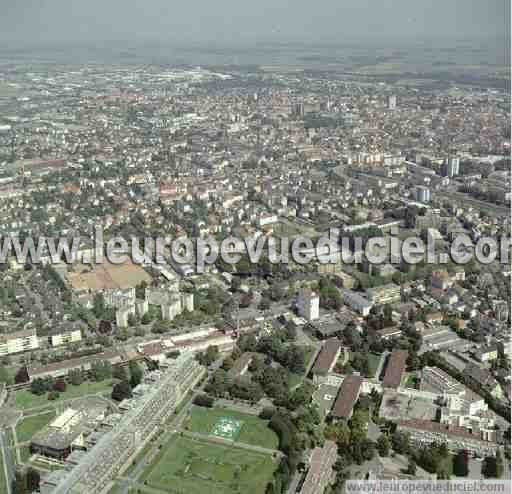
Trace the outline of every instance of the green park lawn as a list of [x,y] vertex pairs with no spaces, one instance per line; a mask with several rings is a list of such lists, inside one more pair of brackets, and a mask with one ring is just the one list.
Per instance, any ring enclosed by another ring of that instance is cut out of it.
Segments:
[[109,379],[101,382],[86,381],[80,385],[76,386],[69,384],[68,385],[65,392],[61,393],[57,399],[49,402],[47,393],[41,396],[35,395],[28,389],[24,389],[16,392],[15,397],[15,403],[17,408],[22,409],[27,409],[47,406],[50,404],[57,403],[62,401],[99,393],[104,393],[112,389],[112,380]]
[[187,428],[190,432],[194,432],[209,435],[215,435],[214,432],[223,419],[227,419],[234,422],[238,422],[241,426],[233,438],[235,442],[238,442],[270,449],[277,449],[279,442],[278,438],[275,432],[269,428],[267,422],[256,416],[221,408],[206,408],[194,406],[188,419],[187,424]]
[[418,389],[418,385],[419,381],[417,376],[413,374],[408,374],[405,386],[406,388],[417,389]]
[[253,494],[264,494],[268,483],[271,479],[276,466],[271,456],[239,449],[181,437],[174,437],[154,460],[142,477],[142,481],[150,487],[177,494],[233,494],[241,492],[249,492]]
[[23,419],[16,427],[16,434],[18,441],[18,443],[22,443],[30,441],[34,434],[38,431],[42,429],[54,419],[56,415],[55,411],[49,412],[43,414],[30,416]]
[[[377,354],[373,353],[369,353],[364,355],[368,355],[369,367],[371,375],[371,376],[375,375],[375,373],[377,370],[380,362],[381,356]],[[350,352],[350,359],[351,361],[353,357],[359,353],[357,352]]]

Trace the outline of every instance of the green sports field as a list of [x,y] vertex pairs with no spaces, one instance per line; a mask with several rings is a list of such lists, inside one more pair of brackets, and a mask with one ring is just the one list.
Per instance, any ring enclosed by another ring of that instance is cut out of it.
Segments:
[[268,483],[272,478],[273,473],[277,465],[271,456],[230,447],[182,437],[176,437],[170,441],[157,457],[144,474],[141,480],[148,486],[174,494],[234,494],[239,493],[264,494]]
[[191,409],[191,414],[186,423],[186,427],[189,431],[213,436],[251,445],[258,446],[270,449],[277,449],[279,441],[275,432],[269,428],[267,422],[256,416],[220,408],[206,408],[195,406]]

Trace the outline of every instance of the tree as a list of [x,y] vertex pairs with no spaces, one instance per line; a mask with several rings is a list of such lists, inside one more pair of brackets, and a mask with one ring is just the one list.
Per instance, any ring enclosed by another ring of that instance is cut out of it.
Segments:
[[150,314],[148,312],[144,314],[141,319],[141,324],[146,325],[150,323],[152,319]]
[[131,361],[129,365],[130,377],[130,384],[132,388],[134,388],[141,383],[143,376],[143,372],[141,368],[136,361]]
[[93,303],[93,309],[92,309],[94,316],[98,319],[103,319],[106,311],[106,307],[104,297],[102,293],[98,293],[94,296]]
[[348,446],[350,442],[350,430],[348,426],[345,422],[341,422],[337,424],[329,424],[325,429],[324,433],[326,438],[336,442],[340,448],[344,448]]
[[131,327],[133,327],[137,325],[138,321],[136,314],[132,313],[131,312],[128,316],[128,325]]
[[165,334],[169,329],[169,323],[162,319],[154,322],[153,327],[152,325],[151,331],[156,334]]
[[389,456],[390,448],[390,444],[389,440],[386,435],[381,435],[377,440],[377,450],[379,454],[381,457],[385,457]]
[[134,335],[136,337],[143,337],[145,335],[145,331],[143,327],[138,326],[135,328]]
[[468,463],[468,455],[464,451],[460,451],[455,456],[453,460],[453,471],[456,476],[460,477],[464,477],[468,476],[469,472]]
[[208,395],[204,394],[199,394],[194,398],[193,402],[195,405],[208,408],[212,408],[214,404],[214,398]]
[[205,391],[214,395],[218,397],[222,397],[227,394],[231,383],[229,379],[230,377],[228,373],[222,369],[218,369],[213,375],[210,381],[205,388]]
[[238,345],[239,349],[243,352],[252,352],[256,351],[257,345],[258,343],[256,338],[254,334],[249,334],[245,335],[242,335],[238,341]]
[[147,287],[147,285],[146,281],[143,281],[140,283],[135,287],[136,291],[136,298],[144,300],[145,298],[145,291]]
[[205,352],[199,352],[196,356],[196,360],[202,365],[208,367],[214,363],[219,357],[219,351],[217,346],[209,346]]
[[9,381],[9,375],[7,369],[2,365],[0,365],[0,383],[6,383],[6,385]]
[[55,382],[54,389],[57,392],[65,392],[67,387],[66,383],[64,379],[60,378]]
[[348,324],[345,329],[343,334],[344,338],[347,343],[352,349],[357,350],[361,348],[362,342],[361,334],[359,332],[353,324]]
[[410,451],[409,442],[409,437],[406,433],[400,432],[396,432],[392,435],[391,440],[392,446],[394,451],[399,454],[406,454]]
[[28,370],[26,366],[22,366],[18,371],[14,379],[15,384],[19,384],[26,383],[30,381],[30,376],[29,378]]
[[12,494],[27,494],[27,478],[26,471],[17,468],[14,479],[12,483]]
[[363,457],[365,461],[370,461],[374,458],[376,449],[376,443],[371,440],[367,438],[365,438],[361,443]]
[[276,413],[276,409],[272,407],[264,407],[260,413],[259,417],[264,420],[270,420],[275,413]]
[[106,335],[101,335],[96,338],[96,343],[99,345],[106,347],[111,347],[113,343],[112,344],[112,339],[110,338]]
[[29,466],[26,472],[26,480],[27,492],[31,493],[32,492],[39,492],[41,478],[39,472],[35,469]]
[[266,297],[262,297],[258,306],[259,309],[264,311],[270,309],[271,305],[271,303],[270,299]]
[[112,373],[113,371],[111,363],[108,361],[94,361],[91,366],[91,377],[93,381],[99,382],[103,381],[112,377]]
[[307,405],[311,400],[312,394],[314,390],[311,383],[307,381],[303,381],[301,385],[294,389],[289,398],[288,403],[288,408],[291,410],[295,410],[300,407]]
[[222,364],[222,369],[228,371],[232,368],[234,364],[234,360],[230,357],[232,356],[227,356],[224,360]]
[[125,368],[122,366],[116,365],[118,366],[114,366],[112,373],[112,376],[116,379],[120,380],[121,381],[127,381],[127,374]]
[[240,289],[242,282],[241,284],[241,279],[237,276],[233,276],[231,282],[231,290],[233,293],[238,291]]
[[58,399],[60,395],[58,391],[50,391],[48,394],[48,400],[53,401]]
[[417,467],[416,462],[413,460],[415,459],[410,459],[408,465],[407,470],[407,474],[412,475],[412,476],[416,475]]
[[504,467],[502,455],[500,450],[497,450],[495,459],[496,463],[496,478],[501,478],[503,474],[504,470]]
[[132,389],[130,385],[127,381],[122,381],[116,384],[113,389],[111,397],[114,400],[119,402],[132,397]]
[[504,469],[502,456],[500,451],[498,450],[495,457],[486,457],[483,463],[482,467],[482,471],[483,475],[487,478],[501,478]]
[[357,437],[355,436],[362,438],[366,436],[367,424],[367,414],[364,410],[356,408],[349,423],[352,438]]
[[289,371],[295,374],[302,374],[306,369],[305,356],[305,352],[301,347],[294,345],[290,345],[287,349],[280,363],[289,369]]
[[447,468],[443,466],[439,466],[436,472],[437,479],[440,480],[449,480],[450,478],[450,473],[447,469]]
[[69,381],[72,385],[77,386],[81,385],[84,381],[84,377],[83,373],[81,369],[73,369],[69,371],[68,376]]
[[44,394],[48,391],[46,384],[44,380],[40,378],[36,378],[38,379],[33,380],[30,386],[31,393],[36,394],[34,395],[40,396]]

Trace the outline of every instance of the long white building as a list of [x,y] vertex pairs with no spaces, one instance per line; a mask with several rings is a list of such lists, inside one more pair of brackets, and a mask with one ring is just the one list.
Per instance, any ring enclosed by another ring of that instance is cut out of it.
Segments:
[[104,435],[78,464],[64,477],[60,481],[56,487],[52,490],[53,494],[97,494],[108,491],[117,475],[124,469],[128,467],[134,455],[147,443],[159,426],[166,421],[186,394],[200,379],[206,371],[195,360],[193,352],[179,356],[174,362],[172,366],[143,398],[143,404],[127,413],[122,421],[111,431]]
[[0,335],[0,357],[12,354],[35,350],[39,348],[39,341],[35,329],[27,329],[12,333]]

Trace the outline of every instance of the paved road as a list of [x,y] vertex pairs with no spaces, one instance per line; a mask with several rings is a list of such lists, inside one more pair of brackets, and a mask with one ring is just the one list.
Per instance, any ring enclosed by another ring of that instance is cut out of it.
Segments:
[[237,442],[222,438],[218,437],[213,437],[209,435],[198,433],[191,432],[187,431],[182,431],[183,435],[190,438],[213,443],[217,443],[223,445],[232,446],[237,448],[259,453],[282,456],[284,455],[281,451],[248,444],[244,443]]
[[6,481],[6,488],[7,494],[11,494],[11,486],[15,469],[15,463],[11,451],[8,447],[8,442],[6,437],[4,431],[0,431],[0,454],[2,457],[2,462],[4,470],[4,474]]
[[472,197],[470,195],[459,192],[452,191],[448,193],[442,192],[437,194],[436,193],[437,197],[441,197],[444,199],[448,199],[452,202],[457,202],[457,200],[464,203],[464,202],[472,206],[480,209],[484,209],[494,211],[496,214],[506,216],[510,215],[510,207],[495,204],[479,200]]
[[137,492],[142,492],[152,494],[169,494],[170,490],[162,490],[146,485],[136,482],[135,482],[131,484],[130,488],[135,490],[136,488]]
[[375,379],[379,379],[380,376],[383,370],[383,369],[386,359],[390,352],[389,351],[385,351],[381,356],[381,358],[378,367],[374,376]]
[[288,490],[287,489],[287,494],[294,494],[297,492],[298,488],[302,475],[302,473],[296,471],[290,483]]
[[231,400],[221,398],[216,400],[215,405],[217,407],[225,408],[231,410],[237,411],[243,413],[258,416],[263,409],[263,406],[255,405],[239,401],[236,402]]
[[367,437],[375,442],[381,434],[382,434],[379,426],[373,422],[372,417],[372,406],[370,406],[369,413],[369,419],[367,433]]

